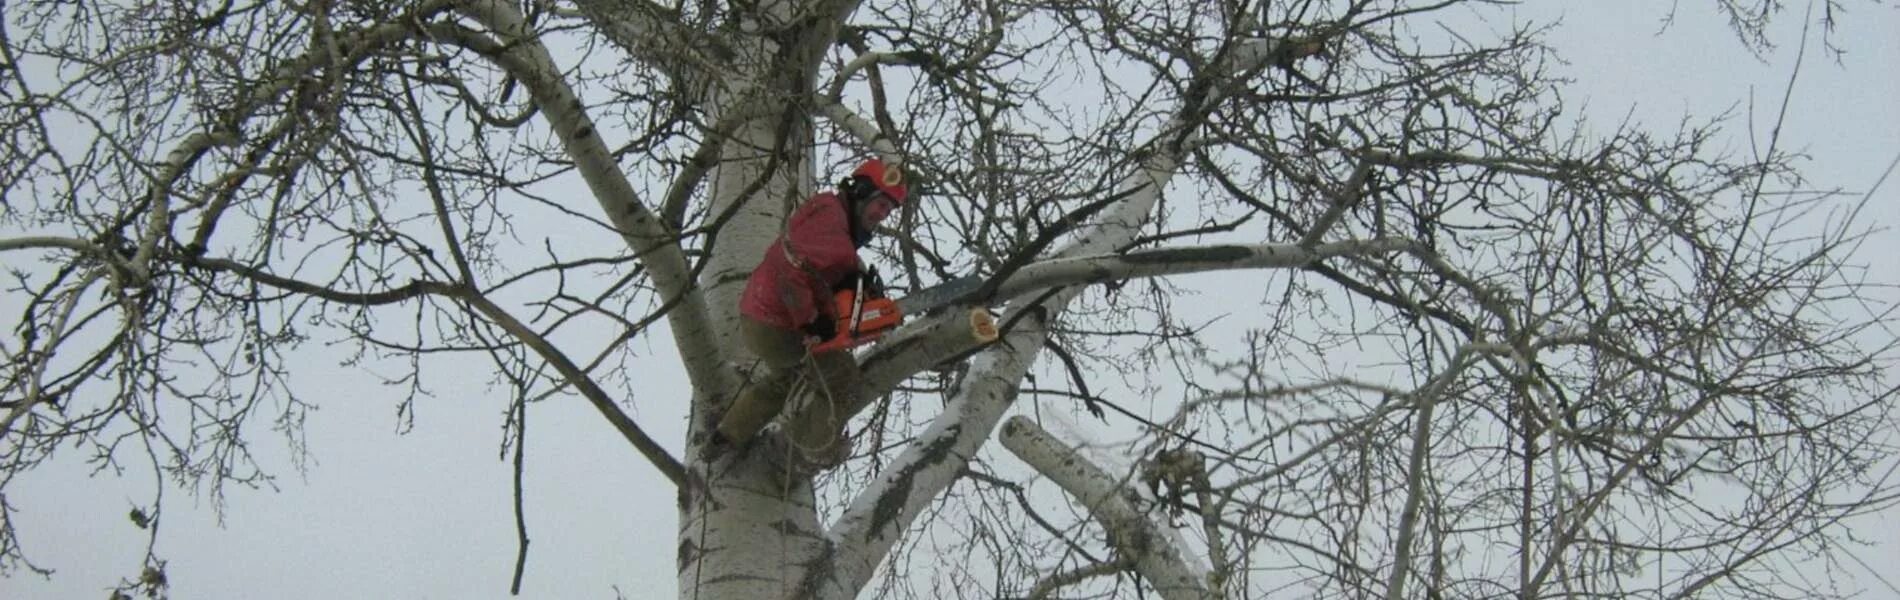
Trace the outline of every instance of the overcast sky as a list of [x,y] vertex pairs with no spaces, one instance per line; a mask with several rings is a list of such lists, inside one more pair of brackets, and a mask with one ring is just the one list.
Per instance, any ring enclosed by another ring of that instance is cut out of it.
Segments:
[[[220,524],[209,499],[170,489],[159,554],[168,559],[173,598],[505,598],[516,552],[509,467],[497,454],[507,396],[478,385],[492,374],[483,371],[435,383],[441,393],[420,403],[414,431],[397,436],[396,393],[356,368],[342,368],[315,351],[301,389],[323,406],[307,423],[314,462],[300,478],[276,438],[260,438],[255,449],[282,473],[277,490],[234,490]],[[534,543],[523,596],[541,598],[611,598],[616,587],[632,598],[673,597],[676,512],[672,487],[582,401],[541,403],[531,413],[527,504]],[[1762,138],[1794,65],[1801,18],[1785,14],[1775,36],[1783,48],[1760,61],[1750,56],[1703,0],[1683,2],[1674,25],[1662,26],[1670,2],[1540,3],[1522,14],[1545,20],[1562,10],[1566,24],[1548,39],[1569,63],[1558,70],[1576,81],[1565,97],[1606,125],[1629,113],[1636,121],[1671,129],[1682,116],[1735,112],[1733,150],[1746,153],[1749,100],[1758,116],[1753,131]],[[1790,108],[1784,143],[1814,156],[1804,167],[1817,188],[1838,187],[1865,193],[1900,154],[1900,7],[1853,4],[1834,39],[1848,52],[1837,65],[1813,38]],[[156,484],[134,464],[123,477],[99,474],[70,455],[15,482],[9,499],[19,511],[21,536],[36,564],[59,571],[50,581],[31,576],[0,580],[0,598],[105,598],[113,581],[137,574],[145,538],[125,515],[149,498]],[[676,453],[683,437],[686,390],[673,350],[656,345],[646,349],[636,418]],[[1900,514],[1856,523],[1858,530],[1886,545],[1860,554],[1870,565],[1900,565]],[[1899,279],[1889,257],[1900,255],[1900,237],[1890,231],[1875,236],[1858,262],[1873,266],[1876,278]],[[1873,198],[1864,221],[1900,225],[1900,182],[1890,181]],[[1876,599],[1900,594],[1862,571],[1851,573]],[[370,366],[392,376],[402,364]],[[1218,278],[1192,278],[1198,286],[1218,285]],[[0,314],[18,315],[17,306],[0,305]]]

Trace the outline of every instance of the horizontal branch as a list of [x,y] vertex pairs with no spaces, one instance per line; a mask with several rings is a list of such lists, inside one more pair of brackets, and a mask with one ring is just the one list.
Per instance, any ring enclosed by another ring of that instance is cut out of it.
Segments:
[[51,236],[30,236],[28,237],[0,239],[0,252],[33,249],[65,249],[107,260],[114,260],[118,258],[101,246],[85,239]]
[[860,390],[856,395],[859,403],[850,413],[855,415],[873,401],[889,393],[906,379],[945,362],[951,357],[962,356],[980,348],[983,344],[974,339],[967,313],[959,310],[945,310],[910,323],[881,341],[861,358]]
[[551,365],[571,384],[640,452],[676,485],[684,484],[684,467],[616,405],[610,395],[593,382],[586,372],[544,338],[482,295],[459,284],[435,281],[414,281],[401,287],[375,292],[346,292],[273,274],[226,259],[187,258],[187,264],[230,273],[282,290],[310,295],[330,301],[365,306],[376,306],[395,303],[428,295],[446,296],[461,301],[499,326],[521,341]]
[[325,286],[271,273],[264,270],[227,259],[186,257],[180,261],[189,266],[233,274],[280,290],[312,296],[333,302],[362,306],[378,306],[397,303],[428,295],[459,296],[462,292],[456,285],[448,282],[416,280],[402,286],[379,291],[363,292],[337,290]]
[[1228,245],[1157,249],[1115,254],[1102,254],[1053,259],[1025,266],[997,288],[996,300],[1006,300],[1047,289],[1082,284],[1226,270],[1303,267],[1328,258],[1416,251],[1421,247],[1411,239],[1379,238],[1368,240],[1353,240],[1314,245],[1309,248],[1295,244]]
[[[990,305],[1053,288],[1121,280],[1228,270],[1303,267],[1328,258],[1423,250],[1413,240],[1383,239],[1339,241],[1307,248],[1294,244],[1236,245],[1177,248],[1054,259],[1024,266],[999,287]],[[860,398],[874,399],[883,396],[909,377],[981,347],[971,337],[967,321],[961,311],[947,310],[910,323],[884,340],[864,356]]]

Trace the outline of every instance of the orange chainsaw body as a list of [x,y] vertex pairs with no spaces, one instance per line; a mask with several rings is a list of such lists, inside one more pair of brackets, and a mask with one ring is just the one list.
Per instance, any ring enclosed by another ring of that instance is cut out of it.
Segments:
[[902,322],[903,316],[895,301],[884,297],[864,297],[854,289],[838,290],[834,296],[837,318],[837,331],[833,337],[812,347],[812,352],[823,352],[847,349],[873,341],[895,328]]
[[[923,289],[914,291],[902,299],[894,300],[885,296],[873,270],[856,285],[834,292],[834,301],[837,329],[831,338],[814,343],[811,347],[812,352],[842,351],[873,341],[895,329],[907,316],[927,314],[949,305],[969,302],[969,296],[980,288],[982,281],[978,276],[964,276]],[[977,307],[971,313],[972,336],[977,342],[987,343],[997,338],[993,316],[985,308]]]

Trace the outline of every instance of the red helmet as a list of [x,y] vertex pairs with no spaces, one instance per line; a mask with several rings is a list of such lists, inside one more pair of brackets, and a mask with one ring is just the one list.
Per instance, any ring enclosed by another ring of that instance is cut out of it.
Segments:
[[905,174],[900,166],[886,165],[882,160],[873,158],[860,165],[853,173],[853,177],[866,177],[898,205],[903,205],[907,199],[908,192]]

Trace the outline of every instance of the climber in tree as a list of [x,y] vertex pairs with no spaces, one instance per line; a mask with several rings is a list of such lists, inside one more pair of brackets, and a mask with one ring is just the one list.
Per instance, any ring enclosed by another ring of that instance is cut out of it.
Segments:
[[719,421],[714,434],[713,445],[731,447],[744,444],[784,409],[794,383],[801,378],[811,384],[813,402],[788,415],[788,435],[794,449],[793,462],[809,473],[834,467],[848,457],[849,443],[843,432],[859,372],[854,357],[846,350],[812,353],[811,347],[838,334],[839,315],[832,299],[835,291],[853,286],[867,274],[855,251],[870,242],[876,227],[909,196],[902,169],[873,158],[859,166],[849,179],[841,182],[837,193],[825,192],[814,195],[793,213],[784,233],[769,245],[748,280],[740,305],[740,335],[747,347],[761,359],[766,372],[757,374]]

